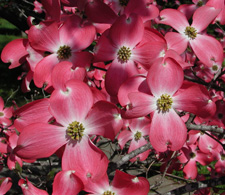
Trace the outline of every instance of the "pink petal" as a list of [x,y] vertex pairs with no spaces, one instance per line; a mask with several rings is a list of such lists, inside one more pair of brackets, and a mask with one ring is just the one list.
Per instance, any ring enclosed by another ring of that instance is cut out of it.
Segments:
[[[200,136],[199,142],[198,146],[199,146],[200,151],[207,154],[208,153],[213,152],[213,150],[215,150],[219,143],[208,135],[204,134]],[[211,135],[212,137],[214,136],[212,135]]]
[[51,54],[42,59],[37,65],[34,72],[34,82],[36,86],[40,88],[45,84],[51,85],[51,73],[54,67],[58,62],[59,64],[59,59],[57,58],[57,54]]
[[173,106],[174,108],[182,110],[193,113],[201,117],[206,117],[213,116],[216,110],[216,106],[214,102],[212,101],[210,96],[209,93],[206,88],[200,85],[188,82],[185,82],[180,91],[177,92],[173,97]]
[[31,71],[34,71],[37,64],[38,63],[44,58],[44,52],[38,51],[34,49],[29,45],[27,47],[27,51],[29,54],[30,55],[26,57],[26,59],[29,65]]
[[53,186],[53,191],[52,195],[60,195],[64,194],[69,195],[74,195],[79,193],[83,188],[84,187],[82,182],[76,174],[75,171],[71,171],[69,170],[67,171],[61,171],[58,173],[56,175],[54,179]]
[[189,61],[189,63],[184,61],[182,57],[177,52],[172,49],[168,49],[165,54],[164,59],[169,58],[169,57],[175,60],[182,68],[184,70],[191,67],[192,66],[193,66]]
[[131,48],[132,50],[142,39],[144,31],[144,27],[143,22],[140,16],[137,15],[132,13],[128,18],[124,15],[120,16],[115,22],[112,26],[109,33],[113,43],[118,46],[126,46]]
[[194,40],[190,41],[190,44],[194,52],[201,62],[210,67],[212,67],[214,64],[215,63],[221,64],[223,60],[223,50],[222,46],[219,41],[218,41],[214,38],[210,36],[198,34],[196,38]]
[[182,12],[187,18],[189,20],[192,16],[195,11],[198,7],[194,4],[182,4],[178,7],[178,11]]
[[198,173],[197,168],[196,161],[194,159],[190,159],[190,161],[185,165],[183,170],[184,174],[184,177],[187,179],[194,179],[196,178]]
[[167,48],[166,41],[162,35],[157,31],[153,29],[145,29],[142,41],[132,50],[132,55],[136,62],[142,63],[140,64],[146,68],[144,69],[149,69],[151,65],[155,62],[155,60],[161,57],[162,57],[161,54],[166,51]]
[[28,72],[25,77],[24,77],[22,81],[22,85],[21,88],[24,93],[28,92],[32,89],[30,89],[30,84],[33,79],[33,71],[28,71]]
[[26,126],[21,133],[18,140],[17,146],[14,150],[16,154],[17,155],[22,158],[27,159],[34,159],[48,157],[52,155],[58,149],[66,143],[66,131],[65,127],[62,127],[48,124],[44,123],[33,123],[33,124]]
[[110,189],[110,187],[107,173],[102,177],[101,178],[101,179],[96,181],[91,179],[90,177],[88,181],[88,182],[85,186],[85,191],[90,192],[91,192],[92,195],[97,195],[102,194],[109,189]]
[[19,137],[17,134],[18,133],[12,133],[9,138],[9,142],[10,146],[12,149],[16,147],[17,146],[17,142]]
[[206,5],[209,6],[214,7],[216,9],[220,9],[224,8],[224,1],[222,0],[211,0],[207,1]]
[[148,72],[147,81],[153,95],[157,97],[160,96],[165,93],[169,95],[173,95],[181,86],[183,82],[184,75],[183,71],[181,67],[176,61],[169,57],[164,60],[163,64],[160,60],[160,63],[157,62],[153,65],[151,67]]
[[129,104],[130,102],[129,97],[128,99],[128,94],[131,92],[139,92],[137,91],[144,92],[150,94],[150,91],[146,81],[146,78],[143,76],[137,75],[139,76],[134,76],[129,78],[123,83],[119,89],[118,94],[118,99],[120,103],[121,106],[125,106]]
[[21,188],[23,192],[24,195],[32,195],[36,194],[41,195],[48,195],[48,193],[46,191],[39,189],[32,184],[28,179],[24,180],[25,179],[20,179],[18,183],[18,184]]
[[97,101],[105,100],[106,101],[107,100],[107,96],[106,93],[105,93],[94,87],[91,87],[91,90],[93,94],[94,99],[94,103],[99,102]]
[[5,63],[10,63],[12,64],[8,67],[11,69],[11,68],[15,68],[19,66],[25,62],[26,60],[26,56],[28,56],[28,51],[27,53],[26,47],[28,43],[28,39],[17,39],[8,43],[3,49],[1,53],[1,60]]
[[44,23],[40,23],[39,25],[35,26],[35,25],[30,28],[28,32],[28,39],[32,47],[37,50],[52,52],[56,52],[60,45],[59,35],[58,30],[58,26],[56,22],[46,22]]
[[4,141],[5,142],[7,140],[0,140],[0,152],[3,153],[7,153],[8,145],[8,144],[1,142]]
[[73,65],[72,63],[67,61],[63,61],[63,62],[58,63],[53,69],[51,76],[52,76],[51,78],[53,86],[56,89],[62,89],[65,87],[65,83],[69,80],[72,79],[76,79],[82,81],[83,81],[86,75],[86,69],[77,67],[78,68],[73,69]]
[[55,89],[52,94],[50,98],[50,108],[51,112],[56,119],[58,123],[59,123],[67,127],[71,122],[75,121],[82,122],[91,108],[93,104],[93,96],[91,91],[89,87],[84,83],[78,80],[70,80],[65,84],[65,88],[61,89]]
[[167,34],[166,32],[165,38],[167,42],[168,49],[171,49],[175,51],[179,54],[182,54],[186,49],[188,45],[188,41],[186,37],[185,37],[179,33],[173,32],[168,32]]
[[0,181],[1,185],[0,186],[0,194],[4,195],[5,194],[9,191],[12,185],[12,179],[9,177],[5,177],[7,178],[1,178]]
[[84,51],[80,52],[72,52],[72,56],[71,56],[70,60],[73,64],[73,69],[75,69],[77,67],[82,67],[86,69],[88,69],[90,67],[93,57],[93,56],[90,52]]
[[164,152],[168,149],[174,151],[181,149],[185,142],[187,138],[187,129],[183,121],[176,113],[173,109],[170,109],[169,111],[165,113],[159,112],[154,112],[150,129],[150,135],[149,133],[150,142],[156,151],[160,152]]
[[122,83],[126,81],[126,79],[134,75],[137,75],[138,73],[137,67],[136,67],[135,63],[131,60],[127,61],[129,62],[121,63],[117,60],[119,59],[115,59],[112,63],[108,70],[106,74],[105,82],[105,86],[108,93],[113,96],[117,95],[119,88],[122,84]]
[[60,14],[61,9],[60,0],[44,0],[44,1],[42,0],[41,2],[46,12],[45,12],[47,16],[48,17],[54,21],[60,21],[61,12]]
[[215,18],[219,13],[222,10],[220,9],[215,9],[214,7],[206,6],[206,5],[197,9],[193,15],[193,21],[191,26],[195,28],[198,31],[196,32],[201,32],[208,27],[208,26]]
[[135,132],[140,131],[142,134],[142,136],[145,136],[149,134],[150,123],[150,119],[147,117],[141,117],[133,119],[132,120],[130,124],[129,125],[130,129],[133,133],[137,133]]
[[21,168],[23,164],[23,163],[21,159],[21,158],[18,157],[12,153],[8,156],[7,161],[7,165],[10,170],[14,170],[16,168],[16,164],[17,162],[20,166]]
[[[130,144],[130,146],[128,152],[129,153],[142,146],[143,146],[148,143],[147,139],[146,141],[145,138],[142,137],[141,139],[137,141],[133,139]],[[136,161],[137,160],[143,161],[146,160],[146,159],[148,156],[150,152],[150,150],[148,150],[138,155],[131,159],[129,160],[132,162]]]
[[141,41],[140,43],[137,47],[132,50],[132,58],[135,62],[140,63],[147,71],[155,61],[157,59],[161,57],[160,55],[162,51],[163,52],[164,52],[164,48],[165,44],[160,43],[155,41],[156,42],[148,42],[144,44],[141,44]]
[[4,101],[2,97],[0,95],[0,111],[2,112],[4,108]]
[[124,129],[126,130],[122,130],[119,134],[117,140],[118,138],[118,143],[121,148],[122,149],[123,149],[126,143],[130,140],[132,140],[133,136],[133,133],[131,131]]
[[215,20],[217,21],[222,25],[224,25],[225,23],[225,6],[218,15]]
[[103,2],[99,0],[89,1],[85,6],[85,12],[88,18],[92,21],[96,23],[103,23],[110,24],[114,23],[114,22],[117,18],[117,16],[110,7]]
[[30,124],[38,122],[48,123],[52,116],[48,110],[50,105],[49,103],[49,99],[39,99],[41,100],[36,100],[27,104],[26,104],[18,109],[14,112],[14,116],[16,116],[16,118],[14,121],[14,125],[16,129],[20,132],[24,129],[23,128]]
[[212,153],[204,153],[200,151],[197,151],[195,159],[197,161],[202,165],[205,166],[209,164],[210,163],[215,160],[213,157]]
[[132,118],[141,117],[145,116],[149,114],[158,108],[157,107],[157,106],[155,97],[151,96],[151,95],[140,92],[133,92],[128,95],[128,96],[130,100],[131,104],[132,105],[130,109],[125,112],[125,117]]
[[95,37],[95,28],[91,23],[86,21],[84,22],[82,22],[82,20],[79,16],[75,15],[73,15],[67,18],[67,19],[59,30],[60,41],[65,45],[66,45],[70,46],[73,51],[79,51],[87,48],[93,41]]
[[140,16],[143,20],[143,22],[146,22],[147,20],[151,20],[156,18],[159,14],[159,12],[158,8],[154,5],[148,5],[146,1],[144,0],[140,0],[138,1],[134,0],[130,0],[128,4],[127,5],[124,10],[124,15],[125,13],[128,17],[131,13],[134,13]]
[[94,105],[88,114],[87,118],[85,120],[85,133],[91,135],[101,135],[112,140],[114,140],[117,134],[122,127],[123,123],[123,121],[117,108],[114,104],[104,101],[98,101],[98,102],[94,104]]
[[74,146],[71,142],[71,144],[67,144],[63,155],[62,162],[62,170],[75,170],[76,172],[76,176],[77,174],[84,184],[86,184],[90,178],[96,181],[96,180],[100,180],[105,174],[108,166],[108,160],[105,154],[90,141],[88,137],[84,136],[83,136],[80,142],[77,142]]
[[109,37],[108,36],[109,31],[106,31],[100,38],[97,44],[94,49],[94,58],[95,62],[104,61],[109,61],[114,59],[117,58],[117,54],[118,48],[117,46],[113,45]]
[[127,194],[131,195],[135,195],[140,194],[144,195],[148,194],[150,187],[149,183],[147,179],[143,177],[137,177],[123,172],[118,170],[117,169],[113,180],[111,185],[112,185],[114,189],[116,189],[119,195],[127,195]]
[[[160,23],[168,25],[172,27],[179,32],[182,33],[184,32],[186,27],[189,26],[190,26],[185,15],[179,11],[175,9],[172,9],[168,8],[170,9],[165,9],[160,12],[160,19],[161,17]],[[177,22],[174,22],[175,21]]]

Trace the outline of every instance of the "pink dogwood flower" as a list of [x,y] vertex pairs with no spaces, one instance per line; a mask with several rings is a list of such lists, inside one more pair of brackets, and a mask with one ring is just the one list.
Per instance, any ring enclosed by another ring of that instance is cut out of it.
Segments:
[[9,177],[5,177],[7,178],[0,178],[0,194],[4,195],[5,194],[9,191],[12,185],[12,179]]
[[[89,87],[84,83],[78,80],[70,80],[65,84],[65,88],[54,90],[50,98],[50,110],[56,122],[52,124],[41,122],[37,122],[29,125],[24,128],[21,133],[18,140],[17,146],[15,149],[16,154],[21,157],[27,159],[36,159],[50,156],[63,146],[65,146],[65,148],[62,159],[62,168],[70,167],[71,163],[76,161],[78,148],[88,149],[88,143],[89,135],[101,135],[113,140],[123,124],[118,110],[114,104],[104,101],[99,101],[93,105],[93,96]],[[74,170],[70,168],[69,170]]]
[[45,84],[52,85],[51,77],[51,73],[55,65],[63,61],[68,61],[73,63],[73,70],[77,67],[89,67],[92,58],[92,54],[88,52],[82,51],[90,45],[94,39],[95,35],[95,28],[90,22],[84,21],[76,15],[71,15],[73,16],[68,17],[64,23],[60,25],[55,22],[50,22],[40,23],[39,25],[31,27],[28,32],[28,37],[30,44],[33,49],[38,50],[44,52],[46,56],[36,65],[34,72],[34,81],[37,86],[41,87]]
[[[149,131],[150,122],[149,118],[145,117],[139,117],[141,118],[136,118],[129,121],[128,127],[126,129],[122,130],[118,136],[118,142],[121,148],[123,148],[127,142],[131,140],[128,152],[129,153],[134,150],[148,143],[148,141],[143,137],[148,135]],[[134,158],[130,160],[132,162],[138,159],[141,161],[143,161],[148,157],[150,150],[148,150],[138,155]]]
[[107,173],[101,180],[95,182],[91,181],[88,183],[86,187],[86,191],[91,193],[93,195],[105,194],[109,194],[128,195],[126,194],[133,195],[138,195],[136,194],[147,195],[148,193],[150,188],[149,183],[146,178],[142,177],[137,177],[123,172],[118,170],[117,169],[115,175],[111,184],[110,183],[109,185]]
[[12,116],[13,111],[13,107],[5,107],[4,105],[4,101],[2,97],[0,97],[0,125],[7,126],[12,124],[10,123],[12,123],[10,119]]
[[26,178],[26,180],[24,179],[20,179],[18,183],[18,184],[21,188],[24,195],[32,195],[36,194],[41,195],[48,195],[48,193],[44,190],[39,189],[36,187]]
[[150,141],[152,145],[157,151],[162,152],[166,151],[168,149],[173,150],[177,150],[181,148],[185,142],[187,137],[187,130],[185,125],[181,118],[177,115],[176,110],[182,110],[191,112],[204,117],[214,114],[215,110],[215,103],[211,100],[207,90],[196,84],[194,84],[183,82],[183,70],[172,58],[166,58],[164,62],[160,64],[156,63],[149,69],[147,80],[147,84],[151,92],[150,94],[139,92],[132,92],[128,94],[131,104],[130,109],[126,110],[125,116],[130,118],[144,116],[151,114],[152,118],[149,135]]
[[213,63],[222,64],[223,60],[223,50],[221,44],[213,37],[203,33],[207,27],[219,13],[222,10],[211,7],[206,5],[199,8],[194,12],[192,25],[189,24],[187,19],[185,15],[177,10],[173,9],[165,9],[160,12],[160,16],[161,18],[160,23],[164,24],[169,25],[180,33],[173,32],[169,32],[165,35],[167,41],[169,41],[171,45],[177,45],[176,50],[180,54],[184,52],[189,44],[200,61],[206,65],[211,67]]
[[107,92],[111,95],[115,96],[118,92],[118,90],[122,83],[129,77],[139,73],[135,62],[143,62],[147,57],[144,52],[144,49],[147,44],[141,45],[144,47],[136,47],[141,41],[143,37],[144,31],[144,26],[141,17],[135,14],[132,14],[128,17],[125,15],[120,16],[115,22],[109,30],[105,32],[99,40],[95,48],[95,53],[94,58],[96,62],[113,60],[111,65],[107,71],[106,76],[105,83]]
[[186,163],[184,166],[183,170],[184,174],[184,177],[188,179],[194,179],[197,177],[198,173],[196,161],[197,162],[204,166],[208,164],[214,160],[213,157],[213,155],[209,153],[204,153],[198,150],[197,146],[196,144],[192,144],[194,145],[184,146],[181,150],[181,155],[177,157],[179,159],[181,163]]

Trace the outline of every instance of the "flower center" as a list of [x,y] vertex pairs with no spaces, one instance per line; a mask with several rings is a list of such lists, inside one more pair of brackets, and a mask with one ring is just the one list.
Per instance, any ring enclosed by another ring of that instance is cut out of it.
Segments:
[[173,101],[170,95],[166,94],[162,94],[158,100],[157,101],[157,105],[159,110],[163,112],[167,111],[171,108]]
[[129,59],[131,55],[131,51],[129,47],[123,46],[122,46],[119,50],[117,54],[118,58],[119,61],[122,62],[127,62]]
[[190,158],[193,158],[197,155],[193,152],[192,152],[189,154]]
[[106,191],[101,195],[115,195],[115,193],[111,191],[108,190]]
[[142,137],[142,133],[138,131],[137,131],[134,136],[135,141],[141,140],[139,139]]
[[200,0],[197,4],[198,7],[201,7],[203,4],[202,0],[201,2]]
[[217,115],[219,119],[223,119],[223,114],[222,113],[218,113],[218,115]]
[[60,60],[64,60],[68,59],[71,55],[71,48],[69,46],[65,45],[62,46],[61,45],[57,52],[58,56],[58,57]]
[[129,1],[130,0],[119,0],[120,5],[126,7],[124,6],[128,6],[127,5]]
[[84,135],[83,133],[85,129],[83,126],[83,124],[79,122],[75,121],[71,123],[70,123],[67,129],[67,135],[71,137],[70,138],[74,140],[79,140],[77,141],[81,140],[83,135]]
[[217,65],[213,65],[212,68],[213,71],[217,71],[218,70],[218,66]]
[[186,26],[185,33],[184,31],[185,35],[187,35],[191,40],[192,38],[192,40],[196,38],[197,34],[197,30],[193,27],[189,26],[187,28]]
[[224,162],[225,158],[225,154],[221,154],[221,160],[223,160]]
[[2,112],[0,112],[0,117],[4,116],[4,113]]

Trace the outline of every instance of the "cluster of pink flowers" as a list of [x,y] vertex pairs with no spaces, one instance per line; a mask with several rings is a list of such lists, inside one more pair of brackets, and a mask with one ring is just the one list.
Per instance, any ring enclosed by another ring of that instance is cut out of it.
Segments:
[[[156,157],[166,164],[173,151],[179,151],[171,170],[176,169],[183,170],[185,179],[196,179],[198,175],[196,161],[202,165],[209,165],[212,161],[216,161],[215,168],[209,167],[210,171],[221,175],[225,175],[225,152],[222,146],[223,140],[213,133],[194,130],[188,131],[185,123],[195,114],[192,124],[204,126],[217,126],[225,130],[224,65],[224,38],[219,40],[207,33],[207,29],[210,24],[216,23],[225,24],[224,0],[193,1],[191,5],[181,5],[176,9],[164,9],[151,0],[43,0],[41,4],[35,0],[35,12],[45,12],[45,19],[38,24],[33,24],[33,17],[28,17],[29,28],[26,32],[28,37],[15,40],[6,45],[1,54],[2,61],[10,64],[9,68],[15,68],[21,65],[25,66],[26,71],[23,75],[22,91],[26,92],[30,90],[30,83],[33,82],[38,88],[42,88],[49,93],[49,97],[33,101],[19,108],[15,107],[5,108],[3,101],[0,97],[0,122],[1,132],[0,153],[1,163],[7,158],[7,165],[10,170],[15,169],[18,163],[21,168],[24,162],[33,163],[36,159],[48,157],[56,153],[62,159],[61,171],[56,174],[53,184],[53,195],[62,194],[77,194],[81,191],[85,191],[90,194],[103,195],[147,195],[150,189],[150,184],[146,178],[128,174],[117,169],[113,180],[110,184],[107,173],[109,161],[106,155],[95,144],[103,137],[113,141],[117,140],[122,150],[129,141],[128,153],[150,142],[153,148],[142,153],[129,160],[133,162],[146,160],[151,152],[155,153]],[[24,194],[48,194],[46,191],[36,188],[29,180],[22,179],[18,182]],[[2,194],[9,190],[12,180],[8,178],[3,178],[0,188]],[[168,152],[167,159],[163,154]],[[224,37],[224,32],[218,31]],[[191,17],[192,25],[188,22]]]

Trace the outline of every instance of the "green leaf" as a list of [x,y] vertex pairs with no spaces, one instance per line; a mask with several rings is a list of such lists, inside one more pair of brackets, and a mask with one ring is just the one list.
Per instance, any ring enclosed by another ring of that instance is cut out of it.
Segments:
[[16,172],[20,174],[22,173],[22,168],[18,162],[16,162],[15,169]]

